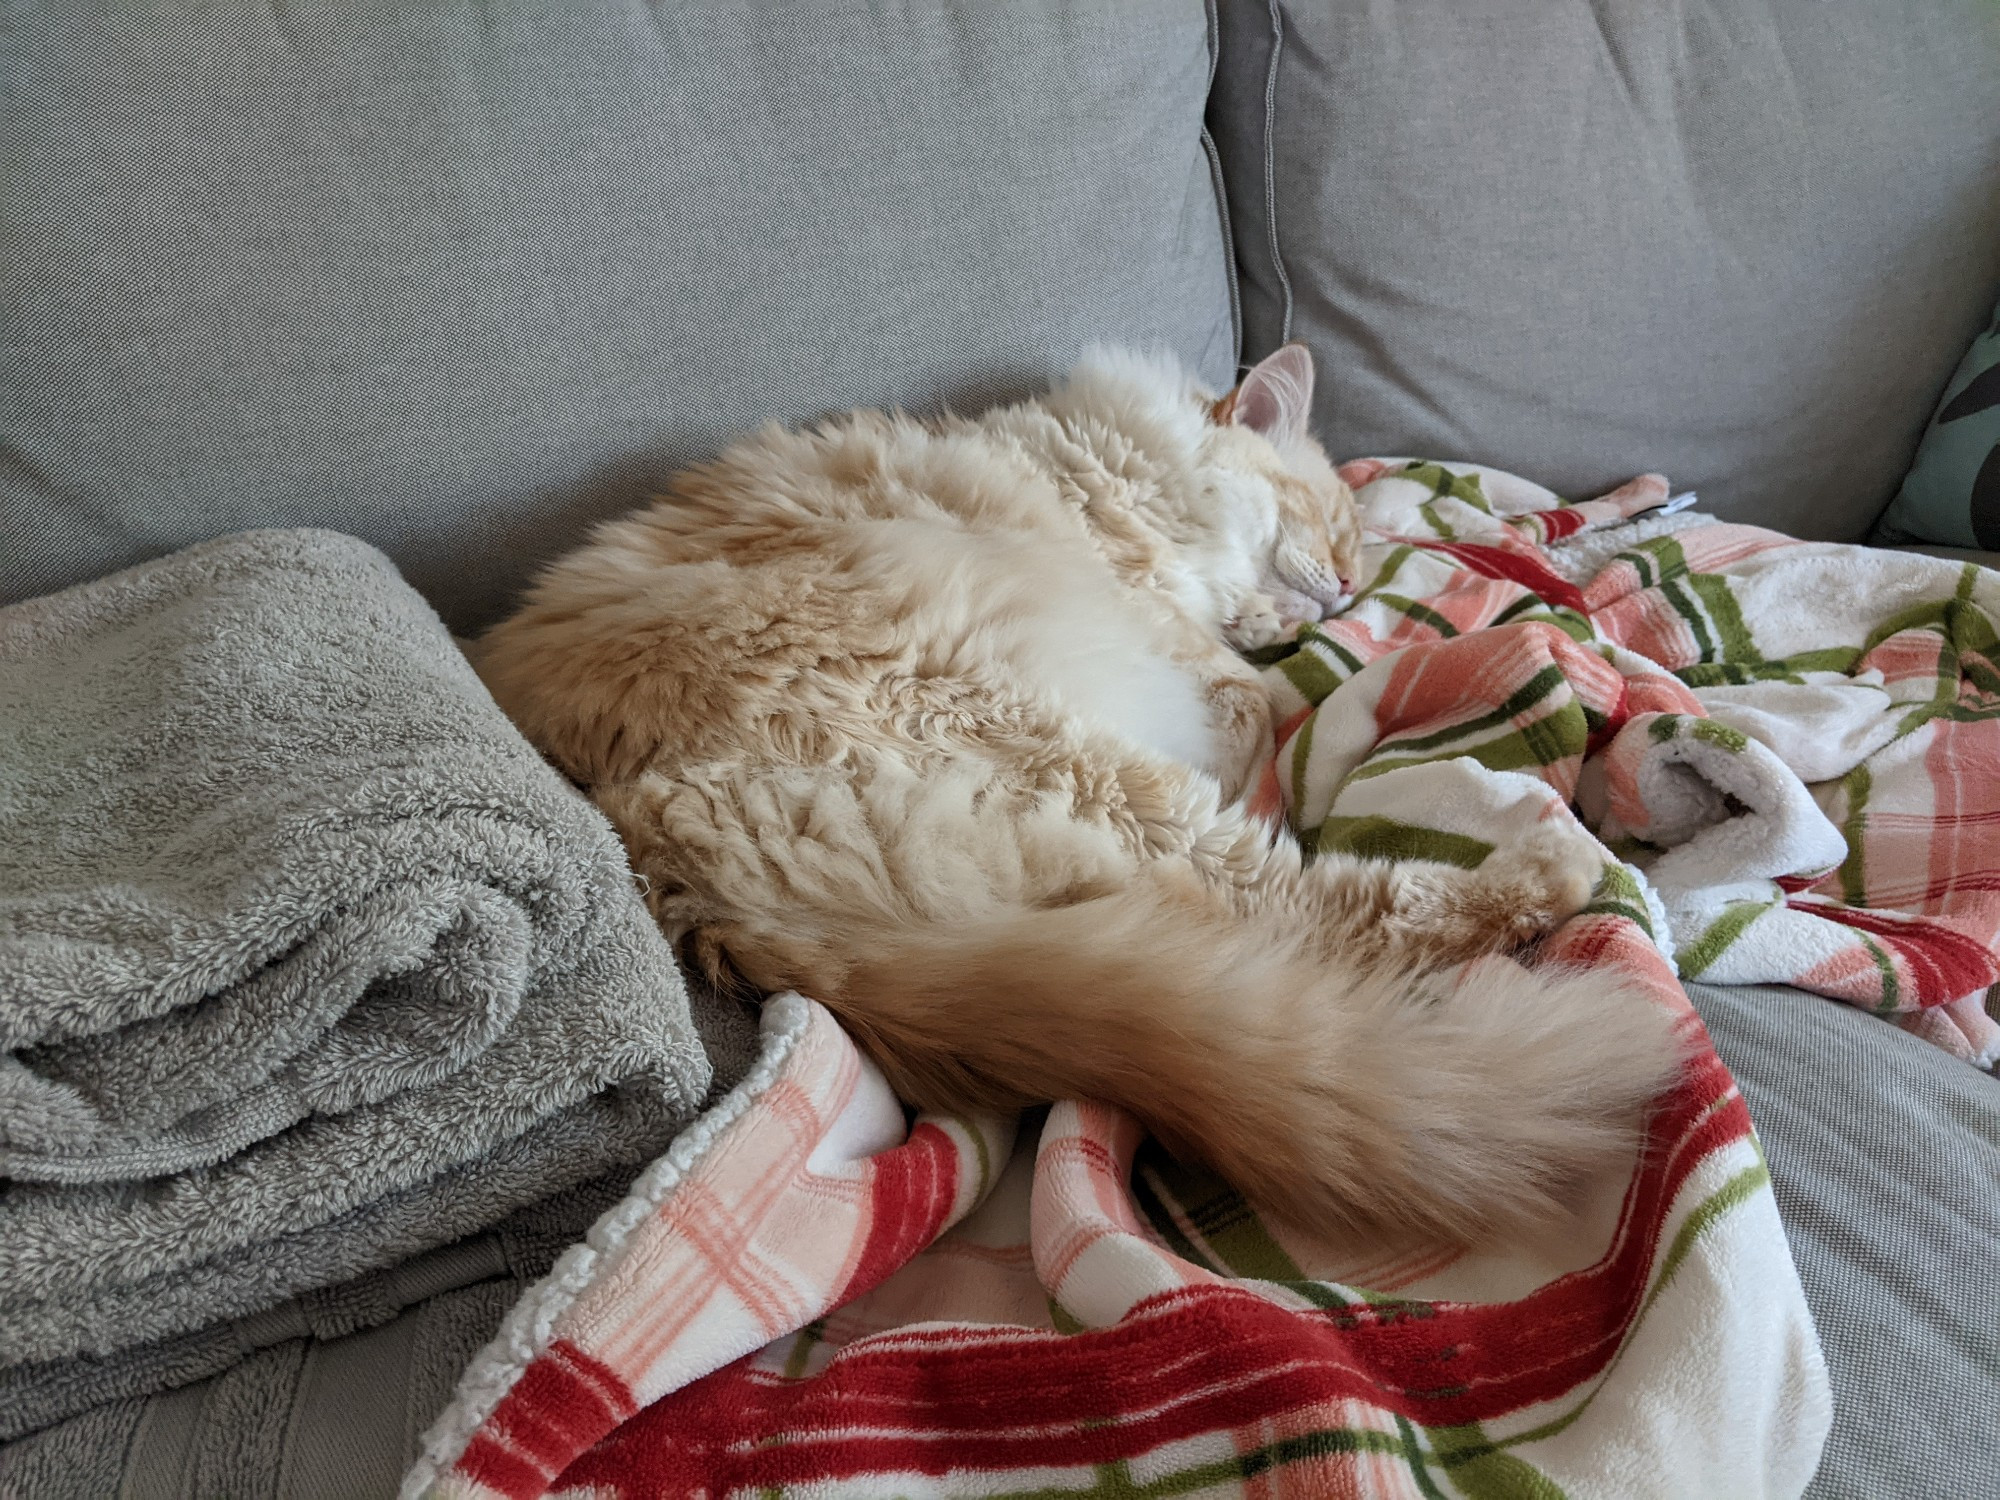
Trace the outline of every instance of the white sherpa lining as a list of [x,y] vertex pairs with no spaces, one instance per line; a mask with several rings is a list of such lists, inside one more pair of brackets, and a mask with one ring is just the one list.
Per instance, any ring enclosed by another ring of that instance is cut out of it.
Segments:
[[549,1347],[555,1321],[622,1258],[632,1233],[651,1218],[729,1129],[776,1080],[808,1025],[811,1012],[804,998],[789,992],[765,1001],[760,1025],[763,1053],[742,1082],[674,1139],[666,1151],[639,1175],[626,1197],[600,1217],[582,1240],[563,1253],[547,1276],[521,1296],[496,1334],[461,1374],[453,1400],[425,1432],[418,1457],[401,1484],[398,1500],[421,1500],[455,1464],[474,1435],[503,1400],[531,1362]]

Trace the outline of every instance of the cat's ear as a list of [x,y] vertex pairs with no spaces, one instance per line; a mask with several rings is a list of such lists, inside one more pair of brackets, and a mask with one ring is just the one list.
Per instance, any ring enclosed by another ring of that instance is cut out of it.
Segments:
[[1315,374],[1312,356],[1306,344],[1294,342],[1285,344],[1248,371],[1236,388],[1216,402],[1212,414],[1217,424],[1244,425],[1276,442],[1294,441],[1305,436],[1309,428]]

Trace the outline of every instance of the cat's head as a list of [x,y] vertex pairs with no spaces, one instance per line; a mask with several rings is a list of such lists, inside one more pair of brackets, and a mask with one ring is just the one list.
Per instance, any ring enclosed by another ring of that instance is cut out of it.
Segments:
[[1361,526],[1352,494],[1309,429],[1315,369],[1308,347],[1290,342],[1250,369],[1235,388],[1211,404],[1208,415],[1214,431],[1203,446],[1205,462],[1218,476],[1231,505],[1269,509],[1273,524],[1269,555],[1259,558],[1260,586],[1277,601],[1285,617],[1317,620],[1345,603],[1354,591],[1360,563]]
[[1059,416],[1097,437],[1094,443],[1113,467],[1146,474],[1139,493],[1156,486],[1155,501],[1164,508],[1160,530],[1191,544],[1182,561],[1216,587],[1216,602],[1227,608],[1252,589],[1271,595],[1287,619],[1319,620],[1351,596],[1360,565],[1361,529],[1353,495],[1309,430],[1314,380],[1313,359],[1304,344],[1287,344],[1249,370],[1234,389],[1217,398],[1169,355],[1100,348],[1090,350],[1070,379],[1047,399]]

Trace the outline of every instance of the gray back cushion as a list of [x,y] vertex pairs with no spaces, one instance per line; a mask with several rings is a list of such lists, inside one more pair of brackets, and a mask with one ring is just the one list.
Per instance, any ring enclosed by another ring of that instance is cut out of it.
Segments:
[[0,601],[48,590],[233,528],[308,523],[354,532],[386,549],[459,628],[496,616],[532,566],[745,427],[867,404],[971,406],[1042,385],[1093,339],[1165,345],[1223,383],[1237,355],[1222,208],[1202,128],[1212,60],[1203,0],[1128,6],[1116,0],[985,0],[953,6],[520,0],[357,7],[333,0],[264,5],[52,6],[0,0]]
[[1650,467],[1698,490],[1707,509],[1810,536],[1858,540],[1896,489],[1939,392],[2000,290],[2000,7],[1991,0],[1720,0],[1714,4],[1468,0],[1249,0],[1224,7],[1224,44],[1214,112],[1240,245],[1247,356],[1300,336],[1322,357],[1318,419],[1340,451],[1479,459],[1583,495]]

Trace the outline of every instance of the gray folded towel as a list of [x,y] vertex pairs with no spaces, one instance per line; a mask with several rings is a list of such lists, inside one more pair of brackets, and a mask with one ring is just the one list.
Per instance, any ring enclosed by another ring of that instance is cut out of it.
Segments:
[[234,536],[0,613],[0,1178],[0,1351],[0,1366],[129,1348],[256,1311],[479,1230],[527,1203],[655,1153],[698,1105],[710,1074],[670,952],[642,908],[614,834],[501,716],[431,610],[371,547],[332,533],[293,530]]

